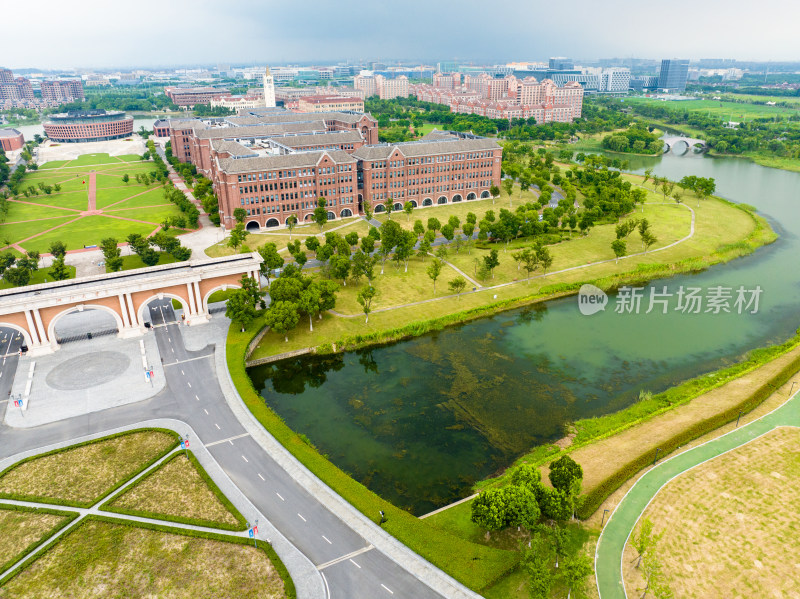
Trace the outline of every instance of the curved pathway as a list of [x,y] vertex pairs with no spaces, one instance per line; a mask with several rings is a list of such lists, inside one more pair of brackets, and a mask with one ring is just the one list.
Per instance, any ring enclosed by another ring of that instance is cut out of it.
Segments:
[[665,460],[644,474],[625,495],[605,525],[597,544],[595,559],[595,565],[598,593],[602,599],[627,599],[622,576],[622,562],[625,546],[641,515],[662,487],[681,474],[724,453],[735,449],[781,426],[800,426],[800,408],[799,389],[786,403],[758,419],[717,438]]

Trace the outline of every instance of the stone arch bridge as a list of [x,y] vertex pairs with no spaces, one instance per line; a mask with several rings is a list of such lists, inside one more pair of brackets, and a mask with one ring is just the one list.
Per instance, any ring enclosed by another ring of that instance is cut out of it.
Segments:
[[263,260],[257,252],[219,258],[177,263],[10,289],[0,291],[0,327],[9,327],[21,333],[31,355],[41,355],[59,349],[54,327],[60,318],[73,312],[87,310],[100,310],[113,317],[120,337],[131,337],[142,335],[145,330],[145,307],[155,299],[172,298],[182,304],[187,324],[196,325],[209,320],[208,298],[215,291],[240,286],[241,275],[250,275],[260,281],[260,264]]
[[676,146],[686,145],[686,151],[696,147],[702,149],[706,149],[706,143],[704,140],[682,136],[667,136],[662,139],[665,145],[665,152],[672,151]]

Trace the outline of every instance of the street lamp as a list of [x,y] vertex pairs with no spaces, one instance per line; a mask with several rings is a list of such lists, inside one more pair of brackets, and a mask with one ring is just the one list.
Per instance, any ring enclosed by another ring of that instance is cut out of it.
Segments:
[[792,386],[790,390],[789,396],[791,397],[793,390],[796,384],[796,381],[793,381],[792,384]]
[[601,521],[601,528],[603,527],[605,516],[609,511],[609,509],[604,509]]
[[653,465],[654,466],[655,466],[658,458],[658,453],[659,455],[660,448],[657,448],[656,451],[654,460]]
[[736,428],[738,428],[741,416],[743,412],[741,410],[737,418]]

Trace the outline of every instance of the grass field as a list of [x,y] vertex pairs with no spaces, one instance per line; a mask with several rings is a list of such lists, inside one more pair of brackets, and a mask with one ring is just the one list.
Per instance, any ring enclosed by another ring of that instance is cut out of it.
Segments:
[[22,557],[26,550],[49,536],[53,530],[59,527],[67,521],[67,516],[38,512],[34,510],[19,510],[3,509],[0,503],[0,572],[5,570]]
[[[135,156],[112,157],[106,154],[83,155],[74,160],[45,164],[37,171],[26,174],[22,186],[61,185],[61,191],[27,197],[21,194],[9,202],[10,207],[4,224],[0,224],[0,249],[9,244],[18,244],[25,251],[35,250],[45,253],[53,241],[62,240],[70,251],[98,243],[103,238],[111,235],[123,240],[129,233],[151,234],[166,217],[180,216],[180,210],[167,200],[161,187],[155,184],[147,186],[135,182],[135,174],[150,173],[154,170],[153,162],[142,162]],[[96,208],[101,214],[81,214],[89,209],[88,190],[91,170],[96,172]],[[130,181],[127,185],[121,180],[124,173],[129,175]]]
[[[30,280],[28,284],[33,285],[52,281],[54,280],[50,274],[50,267],[46,268],[42,268],[32,273]],[[68,278],[74,278],[76,274],[76,267],[74,266],[67,265],[67,269],[69,273]],[[12,288],[12,285],[3,279],[0,282],[0,289],[5,289]]]
[[138,431],[132,433],[106,439],[36,458],[11,467],[0,476],[0,496],[48,503],[77,504],[88,507],[98,501],[119,483],[138,471],[177,443],[173,435],[157,431]]
[[[335,342],[350,335],[367,334],[484,305],[493,302],[535,294],[543,288],[561,283],[574,283],[606,277],[635,269],[638,265],[667,264],[688,258],[712,255],[721,245],[739,241],[754,231],[755,223],[748,214],[719,200],[709,198],[698,205],[692,195],[685,199],[696,213],[696,233],[692,238],[664,251],[654,252],[652,247],[647,254],[558,273],[558,269],[614,257],[609,244],[614,236],[614,224],[595,226],[586,238],[577,238],[550,247],[554,262],[548,275],[536,270],[531,281],[525,281],[525,271],[519,271],[509,252],[499,245],[500,265],[495,271],[495,278],[481,283],[487,286],[520,279],[517,283],[485,292],[463,294],[460,298],[451,297],[415,306],[371,314],[368,324],[357,318],[338,318],[327,315],[315,323],[313,332],[300,325],[290,333],[287,344],[280,335],[268,333],[256,349],[253,359],[300,348]],[[659,241],[655,247],[660,247],[687,234],[689,230],[690,211],[686,208],[675,205],[654,205],[663,199],[649,191],[644,213],[638,211],[630,217],[654,215],[650,221]],[[446,258],[472,277],[475,270],[474,260],[489,252],[473,248],[470,255],[463,248],[458,256],[451,250]],[[403,215],[391,216],[404,226],[412,226],[417,214],[435,215],[444,223],[451,210],[465,210],[464,206],[454,205],[422,209],[412,215],[410,224]],[[361,311],[358,305],[353,306],[348,290],[336,307],[347,313],[356,314]],[[402,294],[400,301],[377,299],[376,308],[402,304],[408,297]],[[492,209],[491,200],[466,203],[476,213],[481,205],[485,210]],[[630,252],[640,251],[634,233],[628,240]],[[391,266],[386,267],[384,277],[394,277],[400,274]],[[424,270],[419,266],[417,280],[424,289]],[[379,274],[376,285],[396,288],[400,285],[383,283]],[[445,286],[437,286],[437,295],[444,294]],[[497,211],[504,201],[498,200],[493,208]]]
[[[659,492],[643,515],[653,522],[655,531],[665,531],[658,550],[665,577],[676,596],[684,598],[727,597],[793,597],[798,595],[797,552],[800,547],[796,525],[800,516],[800,489],[796,484],[800,471],[797,448],[800,443],[800,429],[781,428],[680,475]],[[624,561],[628,592],[643,586],[630,562],[636,556],[634,551]]]
[[53,597],[99,598],[104,597],[150,597],[243,598],[263,598],[274,599],[286,597],[283,581],[265,552],[250,545],[193,537],[98,521],[88,521],[75,527],[52,549],[0,588],[0,597],[30,598]]
[[624,99],[626,104],[645,104],[662,106],[672,110],[686,110],[695,111],[707,115],[737,122],[748,121],[755,118],[770,117],[785,118],[797,113],[798,110],[776,106],[770,106],[705,99],[666,102],[660,100],[641,97],[632,97]]
[[236,528],[240,523],[235,516],[223,503],[203,478],[195,465],[184,454],[179,453],[145,478],[107,504],[109,510],[168,520],[192,520],[196,523],[215,528],[224,527]]

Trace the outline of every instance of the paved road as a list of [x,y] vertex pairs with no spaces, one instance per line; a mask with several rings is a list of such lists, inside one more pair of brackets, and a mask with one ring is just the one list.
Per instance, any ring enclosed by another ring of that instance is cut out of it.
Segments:
[[12,385],[18,362],[18,352],[23,340],[21,334],[17,331],[13,329],[5,327],[0,327],[0,422],[5,418],[5,411],[8,407]]
[[0,427],[0,458],[45,445],[155,418],[177,418],[189,424],[222,468],[253,504],[268,517],[271,523],[319,568],[330,590],[329,598],[336,599],[407,597],[417,599],[442,597],[381,552],[373,548],[343,521],[303,488],[249,435],[228,406],[219,387],[214,368],[213,347],[194,352],[186,349],[169,299],[150,303],[151,317],[167,380],[167,388],[152,399],[27,430]]
[[663,486],[680,474],[700,464],[757,438],[780,426],[800,426],[800,399],[797,392],[785,404],[757,420],[715,439],[684,452],[664,461],[643,475],[628,492],[618,505],[602,531],[596,550],[595,565],[598,591],[602,599],[623,599],[627,597],[622,579],[622,557],[627,540],[645,509]]

